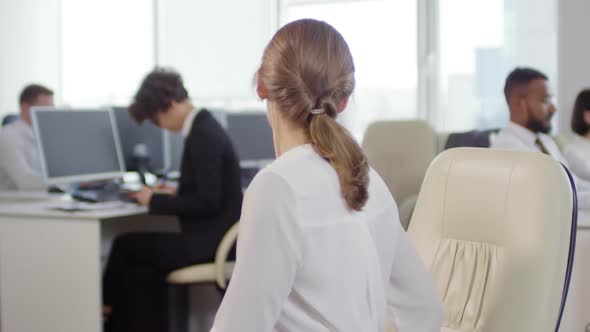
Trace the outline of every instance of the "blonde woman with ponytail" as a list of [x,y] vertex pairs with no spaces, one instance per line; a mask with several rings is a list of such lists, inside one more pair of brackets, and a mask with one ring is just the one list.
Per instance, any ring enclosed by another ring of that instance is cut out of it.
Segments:
[[257,75],[257,91],[260,98],[266,100],[277,160],[257,175],[246,192],[241,217],[236,264],[230,285],[215,320],[212,332],[317,331],[383,331],[386,319],[390,319],[399,332],[440,332],[441,304],[429,274],[416,254],[399,222],[396,204],[382,180],[370,167],[360,147],[351,136],[335,119],[345,108],[355,86],[353,60],[345,40],[333,27],[324,22],[306,19],[287,24],[276,33],[266,48]]

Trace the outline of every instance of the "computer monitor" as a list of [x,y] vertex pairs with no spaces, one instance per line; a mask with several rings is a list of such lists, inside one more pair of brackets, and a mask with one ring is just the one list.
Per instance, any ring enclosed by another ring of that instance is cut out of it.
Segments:
[[178,177],[179,175],[184,148],[184,138],[182,134],[168,131],[165,131],[165,139],[166,143],[165,147],[166,165],[166,172],[173,177]]
[[160,172],[166,169],[164,141],[165,138],[164,131],[147,120],[140,125],[135,122],[130,115],[127,108],[123,107],[113,107],[115,118],[120,139],[122,152],[125,162],[126,170],[130,172],[139,171],[140,166],[138,164],[139,157],[148,157],[148,171]]
[[272,132],[266,114],[262,112],[248,112],[244,113],[227,113],[227,130],[241,162],[246,161],[256,161],[271,160],[275,158],[275,152],[273,142]]
[[31,112],[31,117],[36,140],[40,155],[43,176],[46,183],[50,185],[68,183],[111,179],[123,177],[125,169],[124,163],[120,147],[118,133],[112,110],[68,110],[32,107]]
[[208,110],[219,124],[225,129],[227,129],[228,124],[227,123],[227,114],[229,114],[225,111],[217,109],[208,109]]

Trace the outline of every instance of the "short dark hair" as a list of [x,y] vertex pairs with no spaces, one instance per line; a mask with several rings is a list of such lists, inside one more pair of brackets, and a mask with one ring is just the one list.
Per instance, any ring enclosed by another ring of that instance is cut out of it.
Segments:
[[586,123],[584,116],[584,112],[590,111],[590,89],[584,89],[577,95],[574,106],[572,114],[571,125],[573,131],[578,134],[583,136],[587,134],[590,130],[590,124]]
[[53,96],[53,91],[46,87],[38,84],[28,84],[22,91],[19,97],[19,104],[25,103],[30,105],[35,103],[37,99],[40,95],[44,95]]
[[547,76],[543,73],[537,70],[532,68],[522,67],[517,67],[507,76],[504,87],[504,93],[506,101],[509,103],[510,98],[515,88],[525,86],[534,80],[539,79],[548,80]]
[[147,119],[152,119],[158,113],[164,111],[170,107],[172,101],[180,102],[188,98],[188,93],[183,84],[182,76],[174,70],[163,68],[156,68],[145,77],[130,106],[129,111],[132,117],[140,124]]

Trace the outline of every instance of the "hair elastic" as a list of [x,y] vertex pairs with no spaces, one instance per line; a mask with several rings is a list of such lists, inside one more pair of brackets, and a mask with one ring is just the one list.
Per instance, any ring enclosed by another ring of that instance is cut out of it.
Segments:
[[311,114],[316,115],[320,114],[325,113],[325,110],[322,108],[316,108],[318,109],[313,109],[309,112],[311,112]]

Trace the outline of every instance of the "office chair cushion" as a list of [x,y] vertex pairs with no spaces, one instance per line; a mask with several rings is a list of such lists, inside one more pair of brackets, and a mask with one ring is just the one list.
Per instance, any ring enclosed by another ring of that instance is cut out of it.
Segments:
[[410,120],[408,121],[381,121],[373,123],[369,126],[363,140],[362,146],[371,166],[377,171],[398,203],[402,202],[407,198],[418,193],[423,178],[429,165],[437,151],[437,145],[435,131],[423,120]]
[[459,147],[473,147],[490,148],[490,135],[499,131],[499,129],[490,129],[488,130],[474,130],[465,132],[457,133],[451,133],[448,137],[444,149],[447,149]]
[[427,173],[416,204],[408,232],[419,254],[432,273],[444,304],[444,331],[541,331],[556,326],[563,294],[570,246],[573,195],[566,173],[554,159],[539,153],[470,148],[458,148],[445,151],[434,160]]

